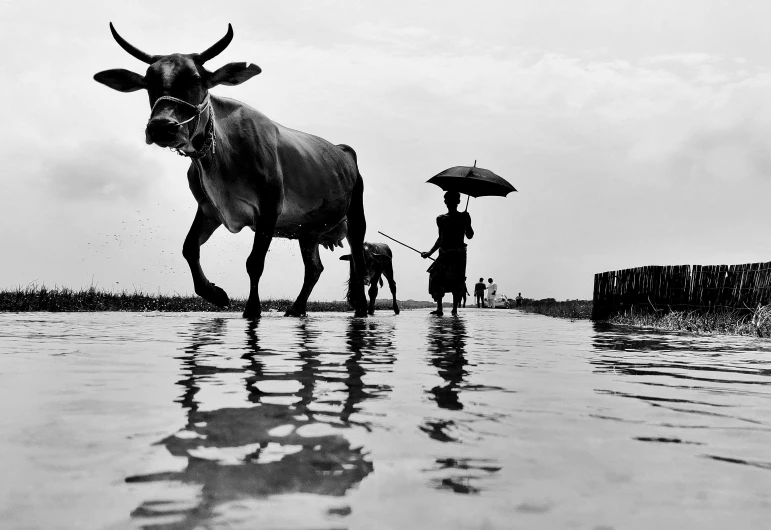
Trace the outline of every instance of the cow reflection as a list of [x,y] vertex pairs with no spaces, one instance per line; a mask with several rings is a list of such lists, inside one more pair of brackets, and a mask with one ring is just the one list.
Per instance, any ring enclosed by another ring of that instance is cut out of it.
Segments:
[[[231,501],[292,493],[306,493],[341,497],[374,469],[362,448],[353,447],[343,434],[345,428],[355,424],[370,429],[370,424],[351,420],[363,400],[378,397],[391,388],[365,386],[362,380],[370,351],[378,350],[378,365],[389,365],[395,360],[390,342],[382,343],[378,323],[352,319],[346,329],[346,349],[338,353],[317,347],[322,332],[301,321],[297,323],[297,356],[288,356],[261,346],[260,321],[248,322],[246,347],[239,366],[229,368],[212,364],[220,361],[222,354],[206,354],[206,346],[224,342],[227,320],[217,319],[194,326],[182,360],[187,376],[178,383],[185,389],[179,401],[187,411],[187,424],[184,429],[160,441],[172,455],[187,458],[187,465],[182,471],[157,473],[127,478],[132,483],[171,481],[202,487],[195,506],[181,509],[176,504],[156,500],[145,502],[131,514],[138,518],[147,518],[147,527],[168,529],[187,528],[210,520],[218,506]],[[228,373],[241,374],[251,406],[202,410],[196,397],[206,379]],[[284,394],[271,392],[270,397],[258,387],[266,381],[288,381],[293,390]],[[343,396],[318,393],[318,385],[331,384],[342,389]],[[344,355],[344,362],[331,367],[326,356]],[[272,358],[280,360],[279,368],[267,362]]]

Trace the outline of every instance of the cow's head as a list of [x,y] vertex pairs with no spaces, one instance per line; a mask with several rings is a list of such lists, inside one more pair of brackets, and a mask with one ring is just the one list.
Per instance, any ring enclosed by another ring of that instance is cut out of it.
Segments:
[[233,38],[233,31],[230,23],[226,35],[203,53],[160,55],[150,55],[136,48],[121,37],[110,22],[110,29],[114,38],[123,49],[136,58],[150,65],[144,76],[124,69],[115,69],[99,72],[93,77],[97,81],[120,92],[132,92],[143,88],[148,92],[151,112],[146,129],[146,140],[148,144],[154,143],[162,147],[180,148],[186,145],[208,120],[205,114],[209,106],[208,90],[217,85],[237,85],[260,73],[261,69],[257,65],[246,63],[230,63],[212,72],[203,67],[204,63],[218,55],[226,48]]

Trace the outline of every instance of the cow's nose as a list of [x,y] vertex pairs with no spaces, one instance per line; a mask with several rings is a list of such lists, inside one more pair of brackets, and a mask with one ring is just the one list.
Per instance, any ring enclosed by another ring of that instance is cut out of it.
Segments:
[[147,123],[147,132],[152,137],[167,136],[176,134],[179,126],[178,121],[167,118],[154,118]]

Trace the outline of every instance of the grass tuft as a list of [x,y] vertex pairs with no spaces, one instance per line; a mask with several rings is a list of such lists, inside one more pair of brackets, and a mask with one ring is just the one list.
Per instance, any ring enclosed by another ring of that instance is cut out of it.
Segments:
[[523,304],[519,309],[527,312],[549,316],[568,319],[572,321],[579,320],[590,319],[592,311],[593,302],[589,300],[570,300],[558,302],[550,298],[548,299],[538,300],[524,299]]
[[671,311],[664,313],[654,313],[624,314],[615,316],[608,320],[610,323],[677,331],[685,331],[706,334],[717,334],[771,337],[771,305],[759,305],[755,310],[731,309],[720,309],[703,313],[696,311]]
[[[34,312],[38,311],[59,312],[85,312],[108,311],[145,312],[214,312],[219,311],[244,312],[246,299],[231,299],[231,305],[225,309],[221,309],[197,296],[150,294],[137,290],[131,292],[124,290],[119,292],[99,290],[94,287],[78,290],[55,287],[51,289],[33,284],[26,287],[19,287],[9,290],[0,290],[0,312]],[[310,312],[344,312],[351,311],[347,301],[309,301],[306,308]],[[284,312],[292,305],[293,301],[286,299],[261,300],[262,311],[274,310]],[[412,309],[434,307],[432,302],[407,300],[398,302],[401,309]],[[376,311],[391,311],[391,300],[376,300]]]

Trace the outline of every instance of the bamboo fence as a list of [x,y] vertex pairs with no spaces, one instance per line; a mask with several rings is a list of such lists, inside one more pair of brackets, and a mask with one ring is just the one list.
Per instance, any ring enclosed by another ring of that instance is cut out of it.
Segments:
[[693,310],[704,312],[719,308],[750,310],[755,308],[760,304],[765,305],[771,302],[771,262],[736,265],[712,265],[648,266],[595,274],[592,320],[605,320],[617,314],[626,313],[678,310]]

